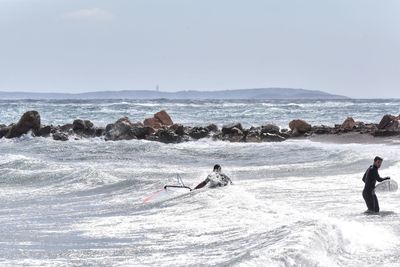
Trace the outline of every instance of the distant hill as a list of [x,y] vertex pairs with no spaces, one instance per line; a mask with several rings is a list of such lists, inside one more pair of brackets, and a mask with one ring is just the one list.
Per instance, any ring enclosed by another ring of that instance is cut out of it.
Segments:
[[279,99],[319,99],[323,100],[330,99],[348,99],[348,97],[337,95],[333,95],[322,91],[318,91],[301,89],[279,88],[261,88],[257,89],[243,89],[231,90],[209,91],[189,91],[167,92],[143,90],[109,91],[103,91],[71,94],[67,93],[41,93],[19,92],[0,92],[0,99],[144,99],[190,99],[194,100],[217,99],[237,99],[258,99],[262,100]]

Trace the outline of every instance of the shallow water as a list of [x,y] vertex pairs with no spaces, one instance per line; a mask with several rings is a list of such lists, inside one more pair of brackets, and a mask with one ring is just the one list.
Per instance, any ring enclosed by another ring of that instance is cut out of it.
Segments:
[[[314,142],[307,140],[292,140],[281,143],[247,144],[205,140],[178,144],[164,144],[139,140],[111,142],[95,139],[58,142],[50,139],[25,136],[14,140],[0,139],[0,264],[7,266],[209,266],[395,266],[400,262],[399,192],[378,195],[382,212],[376,216],[363,213],[366,209],[361,193],[363,184],[360,178],[376,154],[385,158],[380,174],[397,179],[400,168],[400,151],[398,142],[383,144],[341,144]],[[206,190],[165,201],[153,203],[142,203],[145,197],[160,189],[165,183],[175,183],[175,174],[180,174],[187,185],[194,186],[204,179],[215,163],[221,164],[224,172],[233,179],[234,185],[229,187]],[[26,110],[35,108],[45,110],[49,104],[62,113],[40,112],[45,123],[66,123],[78,117],[88,118],[87,103],[79,104],[70,117],[66,114],[70,107],[68,103],[46,102],[10,102],[15,107],[0,116],[0,122],[13,121],[24,111],[19,105],[25,105]],[[379,114],[369,115],[359,111],[357,118],[365,116],[364,120],[375,121],[385,113],[399,113],[389,100],[390,111],[386,109],[387,105],[379,102],[369,105],[383,108]],[[202,116],[199,125],[220,118],[238,103],[229,102],[215,115]],[[356,114],[339,114],[326,118],[318,117],[313,113],[304,113],[302,117],[334,123],[336,119]],[[115,112],[92,120],[105,123],[122,116],[125,111],[114,107]],[[183,110],[179,111],[179,105],[170,104],[172,119],[178,121],[185,116]],[[137,116],[137,120],[166,106],[155,101],[155,106]],[[251,112],[262,104],[239,103]],[[189,124],[195,124],[195,118],[190,107],[187,111]],[[250,125],[259,119],[257,114],[242,122]],[[328,102],[327,107],[340,106],[334,102]],[[275,122],[266,114],[266,122]],[[288,115],[280,121],[290,121]],[[187,105],[204,105],[191,102]],[[368,104],[360,104],[362,109]]]

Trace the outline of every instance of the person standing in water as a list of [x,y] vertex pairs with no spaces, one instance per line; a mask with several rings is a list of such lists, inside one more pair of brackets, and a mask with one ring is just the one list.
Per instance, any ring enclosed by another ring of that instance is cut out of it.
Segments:
[[226,175],[221,172],[221,170],[222,170],[220,165],[216,164],[213,169],[213,172],[208,175],[206,179],[194,188],[194,190],[202,188],[208,184],[210,188],[217,187],[225,186],[229,184],[233,184],[230,178]]
[[365,184],[362,194],[367,206],[368,210],[367,212],[379,212],[379,205],[377,197],[375,193],[375,189],[376,181],[381,182],[390,179],[390,177],[382,178],[380,176],[378,172],[378,170],[381,166],[383,159],[379,156],[375,157],[373,165],[370,166],[366,171],[362,179]]

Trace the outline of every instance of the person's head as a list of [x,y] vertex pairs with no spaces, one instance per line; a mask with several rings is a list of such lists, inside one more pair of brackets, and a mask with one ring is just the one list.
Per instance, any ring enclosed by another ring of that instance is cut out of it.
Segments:
[[217,165],[214,165],[213,171],[216,172],[221,172],[221,166],[219,164],[215,164]]
[[374,165],[376,168],[380,168],[383,160],[381,157],[377,156],[374,158]]

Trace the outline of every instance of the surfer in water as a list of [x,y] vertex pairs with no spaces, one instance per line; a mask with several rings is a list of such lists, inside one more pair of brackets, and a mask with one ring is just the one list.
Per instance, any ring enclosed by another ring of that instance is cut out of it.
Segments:
[[221,172],[221,170],[222,170],[220,165],[216,164],[213,169],[213,172],[208,175],[206,179],[194,188],[194,190],[202,188],[208,184],[210,188],[217,187],[225,186],[232,183],[231,179],[226,175]]
[[380,176],[378,172],[378,170],[381,166],[383,159],[377,156],[378,157],[375,157],[373,165],[368,168],[365,173],[362,179],[365,184],[362,194],[368,208],[368,212],[379,212],[379,205],[377,197],[375,193],[375,187],[376,181],[381,182],[390,179],[390,177],[382,178]]

